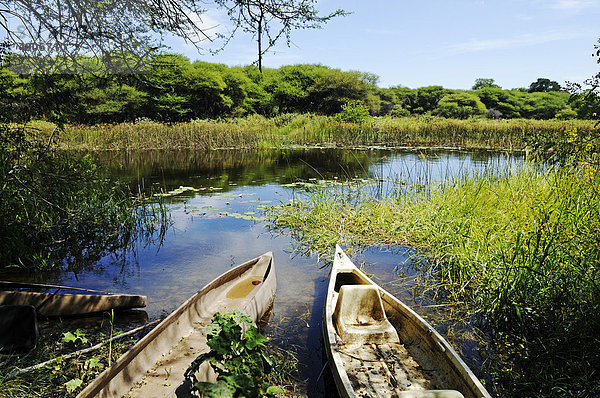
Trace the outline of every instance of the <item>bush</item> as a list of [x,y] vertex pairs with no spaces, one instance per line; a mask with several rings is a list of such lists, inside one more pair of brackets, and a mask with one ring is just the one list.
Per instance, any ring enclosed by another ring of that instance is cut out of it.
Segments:
[[577,112],[569,107],[568,107],[561,110],[556,113],[555,118],[561,120],[567,120],[576,119],[578,115],[577,116]]
[[342,106],[342,111],[335,115],[334,119],[337,121],[351,123],[359,123],[357,124],[368,123],[371,119],[368,107],[362,104],[358,103],[347,103]]
[[454,118],[465,119],[472,116],[482,115],[486,113],[486,107],[475,94],[464,92],[460,92],[446,95],[438,102],[437,108],[434,110],[434,114],[448,118]]

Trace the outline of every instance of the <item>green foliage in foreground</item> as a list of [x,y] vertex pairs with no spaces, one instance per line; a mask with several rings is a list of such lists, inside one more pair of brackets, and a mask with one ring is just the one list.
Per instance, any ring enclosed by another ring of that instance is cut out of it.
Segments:
[[[35,348],[26,356],[7,355],[0,357],[0,397],[12,398],[50,397],[61,398],[75,397],[77,393],[130,348],[138,339],[132,336],[113,342],[111,348],[106,344],[91,352],[67,358],[67,354],[101,343],[110,337],[108,327],[104,327],[101,332],[88,330],[87,334],[78,328],[75,332],[65,331],[63,324],[59,322],[45,328]],[[52,359],[56,360],[43,367],[14,376],[14,372]]]
[[[207,343],[211,350],[195,359],[185,373],[186,378],[191,382],[193,391],[197,391],[202,397],[273,397],[283,392],[281,388],[273,386],[266,382],[265,378],[275,364],[273,359],[265,350],[264,344],[267,340],[253,324],[252,319],[247,315],[239,311],[235,311],[227,314],[216,313],[213,317],[211,324],[207,326],[206,331],[208,338]],[[198,381],[195,374],[206,361],[217,374],[216,383]]]
[[600,160],[597,154],[589,154],[560,169],[543,170],[531,167],[515,171],[490,173],[449,181],[431,189],[391,195],[379,201],[368,196],[316,192],[310,200],[274,208],[271,217],[274,225],[289,228],[297,234],[304,249],[328,254],[335,243],[358,245],[409,244],[417,246],[431,259],[427,266],[437,275],[450,303],[468,303],[465,310],[481,319],[493,338],[487,353],[498,352],[485,360],[499,396],[598,396],[600,392],[596,370],[600,368],[600,248]]
[[147,222],[155,215],[144,214],[144,209],[136,211],[136,203],[122,186],[117,185],[108,179],[103,171],[94,164],[89,156],[81,157],[75,154],[56,150],[52,143],[52,137],[46,137],[43,141],[29,128],[0,124],[0,237],[0,268],[11,267],[24,267],[32,269],[60,269],[63,265],[79,267],[97,260],[105,253],[127,247],[136,231],[146,227],[152,229],[152,224]]

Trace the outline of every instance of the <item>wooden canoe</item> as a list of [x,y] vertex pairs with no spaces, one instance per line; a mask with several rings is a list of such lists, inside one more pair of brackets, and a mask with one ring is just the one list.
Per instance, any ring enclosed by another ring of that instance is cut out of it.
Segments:
[[249,315],[257,323],[273,303],[276,287],[276,280],[273,259],[273,254],[270,252],[231,269],[208,284],[174,311],[111,366],[102,373],[78,395],[78,398],[105,397],[164,397],[189,396],[189,387],[184,381],[184,372],[199,354],[207,351],[205,328],[210,322],[214,313],[239,310]]
[[354,265],[337,245],[328,288],[324,313],[323,330],[325,349],[336,386],[341,397],[378,397],[461,398],[490,397],[489,393],[443,337],[415,312],[399,300],[377,285]]
[[[75,288],[63,286],[12,282],[0,281],[0,305],[31,305],[35,307],[38,314],[47,317],[72,316],[103,312],[103,311],[118,310],[145,307],[147,302],[146,296],[123,294],[117,294],[101,292],[88,289]],[[71,291],[85,291],[85,294],[73,293],[60,293],[60,291]],[[46,292],[16,290],[25,289],[49,290]]]
[[27,305],[0,305],[0,354],[23,354],[28,352],[35,347],[39,334],[35,307]]

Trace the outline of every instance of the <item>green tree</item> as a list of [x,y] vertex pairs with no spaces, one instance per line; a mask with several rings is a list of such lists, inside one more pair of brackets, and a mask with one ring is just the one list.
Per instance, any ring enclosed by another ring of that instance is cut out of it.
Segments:
[[499,85],[495,84],[495,83],[494,79],[490,78],[479,78],[475,80],[475,84],[472,86],[472,90],[477,90],[485,88],[501,88]]
[[416,94],[413,105],[411,107],[411,113],[423,114],[428,112],[432,112],[437,106],[442,97],[443,97],[451,91],[446,89],[441,86],[429,86],[416,89]]
[[534,119],[551,119],[555,117],[558,112],[568,107],[569,94],[564,92],[536,92],[528,94],[521,93],[524,104],[522,109],[522,116]]
[[532,93],[535,92],[545,92],[560,91],[563,89],[558,82],[545,78],[538,78],[535,82],[531,83],[529,87],[528,92]]
[[487,87],[477,90],[475,93],[486,107],[488,109],[500,112],[500,117],[507,118],[520,118],[523,104],[519,95],[515,92],[498,88]]
[[310,104],[308,99],[309,95],[308,88],[313,86],[317,77],[315,70],[316,66],[312,65],[294,65],[292,66],[284,66],[276,70],[265,71],[265,77],[263,86],[266,91],[271,93],[276,110],[276,112],[282,113],[297,112],[307,112],[310,108]]
[[344,104],[350,102],[364,102],[369,96],[369,83],[363,80],[364,75],[359,72],[343,72],[339,70],[322,67],[315,70],[318,72],[315,79],[314,84],[307,88],[310,107],[310,111],[327,115],[332,115],[340,111]]
[[117,82],[112,79],[106,79],[108,80],[105,84],[93,86],[74,94],[78,101],[79,111],[75,118],[76,121],[82,123],[113,123],[118,122],[133,121],[140,115],[142,115],[148,104],[148,95],[144,92],[127,84]]
[[223,114],[231,108],[232,100],[224,94],[226,86],[221,73],[209,64],[197,62],[192,65],[187,58],[180,55],[169,54],[157,57],[153,64],[153,69],[145,81],[146,87],[151,97],[151,112],[148,116],[166,121],[182,121],[200,117],[213,117]]
[[0,97],[0,120],[7,122],[17,122],[26,120],[36,112],[32,107],[32,103],[31,99],[32,95],[31,87],[28,79],[20,76],[4,67],[0,69],[0,93],[3,93]]
[[417,91],[409,88],[400,86],[396,86],[389,89],[395,94],[396,100],[394,108],[398,110],[402,109],[412,113],[415,106],[417,102]]
[[578,116],[577,112],[570,107],[566,107],[556,113],[555,118],[561,120],[567,120],[576,119]]
[[389,88],[380,88],[376,87],[376,95],[379,100],[379,111],[375,114],[380,115],[386,115],[391,114],[394,109],[396,109],[396,114],[398,117],[401,109],[403,109],[403,113],[406,115],[410,113],[404,108],[403,108],[398,97],[396,93],[393,89]]
[[352,123],[356,123],[360,124],[369,122],[371,118],[368,107],[362,104],[354,102],[355,103],[349,103],[342,105],[342,110],[335,116],[335,120],[343,122]]
[[434,113],[447,118],[455,118],[464,119],[472,116],[483,115],[486,111],[486,107],[475,94],[464,92],[459,92],[445,95],[438,103]]

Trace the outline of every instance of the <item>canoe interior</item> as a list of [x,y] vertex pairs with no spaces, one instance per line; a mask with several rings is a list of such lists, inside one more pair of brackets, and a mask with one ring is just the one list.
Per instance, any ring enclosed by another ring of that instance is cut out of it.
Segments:
[[[382,341],[362,343],[348,338],[346,343],[340,338],[335,321],[338,315],[335,311],[340,307],[336,306],[341,286],[366,285],[376,286],[366,275],[356,268],[342,252],[342,257],[333,268],[325,311],[324,330],[326,342],[331,349],[328,353],[334,365],[334,378],[342,396],[375,397],[407,396],[422,397],[490,397],[484,388],[444,339],[426,322],[407,306],[378,286],[387,320],[397,332],[399,341]],[[371,327],[377,329],[375,325],[364,325],[367,329]],[[358,315],[360,305],[357,301],[356,306]],[[356,325],[361,325],[357,314]]]
[[[262,256],[234,268],[213,281],[193,296],[166,318],[154,329],[79,394],[78,397],[152,397],[189,396],[189,386],[184,383],[184,372],[198,355],[207,351],[205,328],[210,322],[214,313],[240,310],[250,315],[256,323],[272,304],[276,285],[271,252]],[[204,378],[200,374],[199,381]]]

